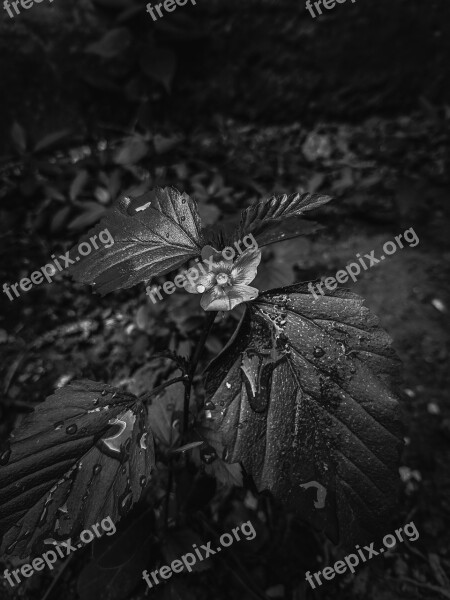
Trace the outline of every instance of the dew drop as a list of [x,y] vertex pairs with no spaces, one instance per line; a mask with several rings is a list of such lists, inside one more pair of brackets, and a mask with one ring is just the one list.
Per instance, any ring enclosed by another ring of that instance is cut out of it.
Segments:
[[94,476],[100,473],[102,469],[102,466],[100,464],[96,464],[93,469]]
[[127,491],[124,496],[120,499],[119,504],[119,512],[122,516],[123,515],[127,514],[130,509],[132,504],[133,496],[131,492]]
[[102,396],[106,396],[108,392],[104,389],[105,390],[102,390],[101,394]]
[[211,420],[213,419],[213,415],[211,411],[206,411],[205,413],[205,417],[207,420]]
[[42,525],[45,521],[47,517],[48,511],[48,505],[46,505],[41,515],[39,520],[38,525]]
[[141,449],[147,450],[147,437],[148,433],[146,431],[142,436],[139,444]]
[[181,204],[185,204],[186,203],[186,199],[184,197],[181,202],[183,203]]
[[200,293],[204,293],[206,289],[205,286],[201,285],[197,285],[196,288],[197,292]]
[[6,548],[6,554],[11,554],[16,546],[17,544],[17,540],[16,540]]
[[242,429],[244,428],[244,424],[242,423],[238,423],[237,427],[239,428],[237,429]]
[[126,466],[124,465],[121,470],[121,472],[123,475],[126,474],[127,470]]
[[63,427],[64,423],[63,421],[59,421],[54,424],[54,428],[55,430],[59,430]]
[[67,503],[65,504],[61,507],[58,508],[59,511],[65,514],[69,513],[68,512]]
[[72,424],[66,428],[66,433],[72,435],[76,433],[78,428],[76,424]]
[[0,465],[3,466],[7,464],[8,464],[11,454],[11,448],[8,447],[7,449],[3,451],[0,455]]
[[316,346],[314,349],[313,353],[314,357],[319,358],[325,355],[325,351],[323,348]]
[[145,487],[147,480],[148,479],[144,476],[141,476],[140,481],[140,483],[141,487]]
[[213,402],[209,400],[205,403],[205,409],[209,411],[211,411],[215,409],[215,406]]
[[93,405],[96,406],[99,404],[99,398],[95,398],[93,401]]
[[184,216],[183,217],[182,215],[181,220],[183,223],[186,219],[186,217]]

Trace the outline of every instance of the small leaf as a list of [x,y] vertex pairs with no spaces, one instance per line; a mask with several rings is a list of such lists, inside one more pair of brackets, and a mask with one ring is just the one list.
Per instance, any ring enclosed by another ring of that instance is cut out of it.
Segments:
[[141,68],[145,75],[146,75],[155,81],[162,84],[168,93],[170,93],[173,79],[176,67],[176,57],[173,51],[168,48],[151,46],[141,59]]
[[11,139],[16,150],[20,154],[25,154],[27,146],[27,142],[26,133],[24,129],[19,123],[15,121],[11,128]]
[[108,32],[98,41],[88,46],[85,50],[86,53],[95,54],[103,58],[113,58],[125,52],[131,43],[132,37],[129,30],[127,28],[121,27],[112,30]]
[[105,208],[102,206],[94,202],[85,202],[78,205],[83,208],[84,212],[73,220],[69,225],[69,229],[74,230],[83,230],[97,222],[101,218],[105,212]]
[[318,229],[317,224],[298,219],[307,212],[317,208],[330,201],[332,197],[307,193],[303,194],[298,194],[275,196],[267,200],[260,201],[253,204],[242,213],[239,229],[234,236],[236,240],[242,240],[244,236],[252,233],[260,246],[302,235],[310,234]]
[[54,132],[45,136],[38,142],[36,144],[34,148],[34,152],[37,152],[50,149],[57,145],[60,142],[65,139],[71,134],[71,130],[67,129]]
[[[108,210],[100,223],[85,236],[86,241],[95,234],[107,229],[115,241],[109,248],[101,246],[98,250],[83,258],[71,269],[73,277],[78,281],[96,286],[95,290],[102,294],[119,289],[128,288],[141,282],[176,269],[192,258],[200,255],[202,244],[200,233],[200,221],[195,203],[186,195],[172,188],[156,188],[137,199],[121,198],[112,208]],[[78,256],[76,245],[71,252]]]
[[78,172],[71,184],[69,192],[69,196],[72,201],[76,200],[84,188],[88,180],[89,176],[87,169],[83,169]]
[[135,164],[147,155],[149,151],[149,146],[141,136],[134,136],[127,139],[120,149],[118,149],[114,156],[114,163],[120,165],[130,165]]
[[348,544],[375,536],[381,524],[387,522],[396,502],[398,479],[398,462],[402,436],[396,398],[389,388],[389,378],[396,370],[398,362],[389,346],[390,338],[378,325],[378,321],[362,304],[362,299],[348,291],[338,291],[314,298],[305,283],[265,293],[248,306],[240,327],[227,347],[209,366],[206,379],[207,403],[211,406],[212,420],[222,437],[229,462],[241,462],[259,490],[268,489],[291,509],[297,511],[306,520],[324,530],[333,539],[341,539]]
[[184,395],[184,386],[181,381],[166,388],[152,400],[152,404],[148,408],[148,413],[149,425],[155,438],[164,446],[168,448],[175,448],[180,439],[180,431],[176,424],[177,415],[182,414]]
[[139,500],[143,489],[143,478],[148,481],[155,462],[153,436],[147,425],[145,406],[138,398],[107,385],[86,380],[75,382],[59,390],[36,408],[11,435],[10,445],[0,456],[0,534],[3,538],[0,552],[23,557],[38,553],[46,537],[63,540],[76,535],[108,516],[115,522],[128,513],[133,504]]

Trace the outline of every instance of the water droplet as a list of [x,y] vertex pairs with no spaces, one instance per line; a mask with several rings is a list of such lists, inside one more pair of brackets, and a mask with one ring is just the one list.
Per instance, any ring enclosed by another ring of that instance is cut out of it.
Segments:
[[237,427],[239,428],[237,429],[242,429],[244,428],[244,424],[242,423],[238,423]]
[[214,462],[218,457],[217,456],[216,450],[211,446],[207,446],[200,451],[200,455],[202,460],[205,464],[210,464]]
[[183,217],[182,215],[181,220],[183,223],[186,219],[186,217],[184,216]]
[[208,421],[209,420],[213,419],[213,415],[211,411],[206,411],[205,413],[205,417]]
[[16,546],[17,544],[17,540],[16,540],[6,548],[6,554],[11,554]]
[[108,455],[120,460],[125,457],[129,451],[132,433],[136,419],[136,416],[130,409],[119,418],[109,419],[108,424],[116,427],[116,431],[111,435],[109,437],[103,438],[98,443],[101,450]]
[[170,237],[170,233],[168,232],[166,232],[165,236],[168,240]]
[[205,286],[201,285],[197,285],[196,288],[197,292],[200,293],[204,293],[206,289]]
[[133,495],[130,491],[126,491],[124,496],[123,497],[119,499],[119,512],[123,517],[126,513],[127,514],[131,507],[133,499]]
[[215,406],[213,402],[209,400],[205,403],[205,409],[210,411],[215,409]]
[[148,432],[145,432],[142,436],[139,444],[141,449],[147,450],[147,440]]
[[48,511],[48,505],[46,505],[41,515],[39,520],[38,525],[42,525],[45,521],[47,517]]
[[11,454],[11,449],[12,448],[8,447],[0,454],[0,465],[3,466],[7,464],[8,464]]
[[61,507],[58,508],[59,511],[65,514],[69,513],[68,512],[67,503],[65,504]]
[[102,469],[102,466],[100,464],[96,464],[93,469],[94,476],[100,473]]
[[64,423],[63,421],[59,421],[54,424],[54,428],[55,430],[59,430],[63,427]]
[[316,346],[314,349],[313,353],[314,357],[319,358],[325,355],[325,351],[323,348]]
[[101,394],[102,396],[106,396],[108,392],[104,389],[105,390],[102,390]]
[[147,480],[145,476],[141,476],[140,481],[140,483],[141,487],[145,487]]
[[228,382],[226,382],[226,387],[229,389],[232,387],[230,383]]
[[186,199],[184,197],[181,202],[183,203],[181,204],[185,204],[186,203]]
[[78,428],[76,424],[72,424],[66,428],[66,433],[72,435],[76,433]]
[[127,470],[126,466],[124,465],[121,470],[121,472],[123,475],[126,474]]

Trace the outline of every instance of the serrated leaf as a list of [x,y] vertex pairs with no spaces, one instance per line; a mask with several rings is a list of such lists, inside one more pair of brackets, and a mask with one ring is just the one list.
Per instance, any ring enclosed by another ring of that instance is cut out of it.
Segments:
[[212,411],[213,420],[227,450],[227,462],[241,462],[260,490],[267,489],[308,521],[325,530],[330,537],[350,543],[376,533],[378,527],[388,521],[396,500],[398,459],[401,439],[397,400],[390,390],[388,378],[395,371],[397,364],[388,336],[378,325],[378,320],[364,307],[362,298],[347,291],[337,291],[314,299],[305,283],[265,293],[248,306],[240,327],[227,347],[209,366],[206,379],[207,398],[215,407]]
[[103,58],[113,58],[124,52],[129,47],[132,38],[130,32],[127,28],[121,27],[107,32],[101,39],[94,43],[93,43],[86,47],[85,52],[88,53],[95,54]]
[[304,214],[325,204],[331,200],[329,196],[305,193],[306,194],[298,194],[275,196],[269,199],[255,202],[242,213],[240,225],[235,239],[241,239],[252,232],[260,247],[268,244],[298,236],[312,233],[318,229],[318,224],[299,219]]
[[[100,223],[83,238],[86,242],[95,234],[107,229],[115,241],[111,247],[102,246],[81,260],[71,268],[72,275],[77,281],[93,285],[98,293],[105,294],[111,291],[130,287],[136,284],[180,267],[192,258],[200,255],[202,244],[200,229],[200,222],[195,202],[185,195],[172,188],[157,188],[132,201],[129,197],[122,198],[110,209],[106,213]],[[77,245],[70,251],[74,256],[78,256]]]
[[143,513],[136,517],[133,513],[119,527],[116,534],[111,537],[104,536],[100,541],[94,543],[94,560],[87,565],[81,573],[77,583],[77,589],[81,600],[121,600],[127,598],[142,579],[142,572],[148,564],[151,557],[151,540],[154,534],[154,516],[150,510],[146,509]]
[[138,398],[107,385],[86,380],[75,382],[59,390],[36,408],[11,435],[10,447],[3,452],[0,458],[0,518],[1,553],[27,556],[41,547],[44,538],[66,539],[79,533],[108,516],[115,522],[127,514],[133,504],[138,501],[155,463],[153,435],[147,426],[145,407]]

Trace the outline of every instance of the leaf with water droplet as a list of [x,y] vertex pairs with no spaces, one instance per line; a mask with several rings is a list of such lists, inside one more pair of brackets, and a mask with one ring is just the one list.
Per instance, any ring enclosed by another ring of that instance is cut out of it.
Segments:
[[[395,505],[398,484],[397,469],[402,439],[402,431],[396,397],[390,388],[390,379],[399,367],[390,345],[390,337],[379,327],[377,318],[365,308],[361,297],[346,291],[328,292],[315,300],[306,283],[264,293],[247,308],[239,328],[226,348],[209,366],[206,376],[207,400],[219,407],[212,411],[212,421],[227,451],[227,461],[241,462],[260,491],[267,489],[310,523],[323,530],[334,540],[340,539],[350,545],[363,539],[373,539],[381,523],[386,522]],[[325,507],[317,509],[312,493],[301,486],[311,481],[319,482],[327,491]],[[343,329],[346,336],[347,353],[343,353],[340,344]],[[282,313],[284,322],[281,335],[278,316]],[[263,372],[270,367],[270,377]],[[340,333],[333,328],[339,323]]]
[[[115,522],[138,501],[142,493],[141,476],[150,477],[155,462],[153,436],[148,424],[145,407],[137,397],[101,383],[78,381],[58,390],[24,419],[11,438],[9,462],[0,466],[0,533],[3,551],[18,539],[13,553],[20,556],[38,553],[44,539],[50,536],[65,539],[74,536],[110,515]],[[92,412],[93,400],[98,398],[100,411]],[[146,449],[139,443],[146,435]],[[27,539],[22,533],[26,531],[32,532]],[[119,505],[117,499],[123,496],[124,502]]]
[[[91,230],[79,241],[88,241],[95,234],[103,239],[101,232],[106,229],[113,240],[101,245],[95,252],[83,257],[70,267],[70,271],[76,281],[93,285],[96,291],[103,294],[120,289],[128,288],[156,276],[175,270],[200,254],[203,246],[200,221],[195,202],[186,195],[179,192],[173,188],[157,188],[134,200],[127,197],[119,199],[113,207],[107,211],[98,225]],[[70,256],[74,259],[79,256],[78,243],[71,251]]]

